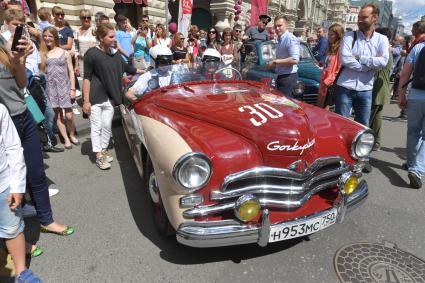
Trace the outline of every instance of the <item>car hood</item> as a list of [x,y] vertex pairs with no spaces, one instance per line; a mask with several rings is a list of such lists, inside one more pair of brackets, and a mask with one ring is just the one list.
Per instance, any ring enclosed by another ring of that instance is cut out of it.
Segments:
[[281,96],[276,92],[268,88],[255,87],[251,84],[235,82],[235,84],[216,84],[190,85],[189,88],[180,87],[172,89],[168,89],[166,93],[156,96],[153,101],[157,106],[194,118],[194,131],[196,131],[197,121],[207,122],[228,130],[246,138],[253,142],[264,155],[280,155],[299,156],[304,155],[315,148],[315,132],[311,127],[307,116],[300,106],[299,102],[293,101]]

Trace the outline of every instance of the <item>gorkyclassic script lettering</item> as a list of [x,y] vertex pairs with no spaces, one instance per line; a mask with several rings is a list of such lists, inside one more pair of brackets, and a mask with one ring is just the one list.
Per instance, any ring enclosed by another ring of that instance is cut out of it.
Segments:
[[279,141],[275,141],[271,142],[267,145],[267,149],[271,151],[301,151],[300,154],[301,156],[305,150],[311,147],[315,144],[315,139],[310,140],[312,141],[308,140],[307,143],[301,146],[298,145],[298,141],[296,141],[294,145],[280,145]]

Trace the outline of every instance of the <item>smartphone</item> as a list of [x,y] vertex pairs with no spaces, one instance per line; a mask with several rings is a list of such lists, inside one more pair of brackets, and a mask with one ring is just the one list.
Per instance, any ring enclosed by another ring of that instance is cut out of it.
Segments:
[[33,22],[27,22],[27,25],[33,27],[31,28],[35,28],[35,26]]
[[13,39],[11,50],[14,51],[20,51],[17,48],[18,44],[19,46],[19,41],[21,38],[23,34],[23,27],[24,26],[20,25],[16,27]]

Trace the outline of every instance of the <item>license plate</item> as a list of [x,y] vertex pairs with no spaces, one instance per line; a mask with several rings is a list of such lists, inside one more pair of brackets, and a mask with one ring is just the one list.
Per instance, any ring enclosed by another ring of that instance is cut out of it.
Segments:
[[327,213],[317,217],[311,219],[305,220],[299,220],[281,224],[271,227],[270,231],[269,242],[275,242],[299,237],[311,234],[324,229],[332,225],[336,222],[337,214],[337,209],[332,209]]

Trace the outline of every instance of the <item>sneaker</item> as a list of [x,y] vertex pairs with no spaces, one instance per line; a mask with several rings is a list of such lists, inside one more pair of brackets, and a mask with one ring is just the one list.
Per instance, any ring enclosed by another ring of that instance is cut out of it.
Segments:
[[81,113],[78,108],[74,107],[73,106],[72,110],[75,115],[77,115],[81,114]]
[[380,151],[381,147],[379,143],[375,143],[372,149],[372,151]]
[[49,185],[48,189],[49,193],[49,197],[51,197],[57,195],[59,193],[59,189],[55,188],[58,187],[54,184],[50,184],[52,185]]
[[81,97],[82,95],[81,91],[80,90],[76,90],[75,95],[76,93],[76,97]]
[[53,153],[64,152],[64,148],[60,148],[55,146],[44,146],[43,149],[44,152],[51,152]]
[[110,153],[105,149],[104,148],[101,152],[104,157],[105,157],[107,162],[109,162],[109,163],[113,161],[114,159]]
[[410,181],[410,186],[414,188],[418,189],[422,187],[422,182],[420,177],[413,172],[408,172],[408,177]]
[[17,278],[17,282],[20,283],[42,283],[44,282],[31,271],[33,270],[27,269],[23,271],[22,271]]
[[111,164],[108,162],[104,156],[102,156],[96,159],[96,165],[102,170],[106,170],[111,168]]

